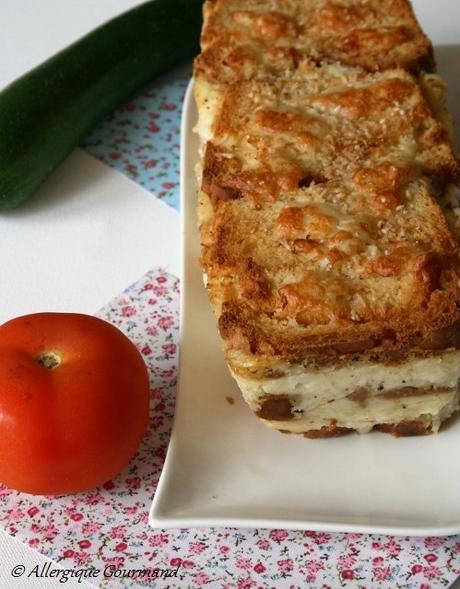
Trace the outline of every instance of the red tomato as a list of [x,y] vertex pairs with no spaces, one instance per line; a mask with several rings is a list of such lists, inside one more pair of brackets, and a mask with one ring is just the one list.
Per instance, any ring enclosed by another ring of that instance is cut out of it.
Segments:
[[148,423],[149,401],[148,373],[141,355],[127,337],[109,323],[92,316],[62,313],[41,313],[16,318],[0,326],[0,481],[13,489],[35,494],[68,494],[88,489],[108,481],[122,469],[132,457],[144,435]]

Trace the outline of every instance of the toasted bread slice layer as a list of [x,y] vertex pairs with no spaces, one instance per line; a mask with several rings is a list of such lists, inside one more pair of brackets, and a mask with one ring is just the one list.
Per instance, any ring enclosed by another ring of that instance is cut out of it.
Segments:
[[202,53],[197,63],[200,70],[209,72],[220,80],[230,80],[259,75],[263,69],[275,74],[296,68],[298,64],[309,58],[317,63],[330,62],[358,66],[371,71],[402,67],[410,72],[431,71],[434,66],[433,51],[430,41],[422,31],[407,0],[371,0],[364,2],[344,0],[213,0],[205,3],[204,9],[205,23],[202,35]]
[[375,2],[312,0],[217,0],[206,2],[201,55],[195,63],[195,94],[199,112],[198,130],[202,143],[202,160],[197,172],[199,188],[198,211],[202,248],[202,266],[229,366],[252,410],[271,427],[314,437],[376,428],[396,434],[434,432],[458,407],[460,344],[460,204],[456,183],[460,171],[452,139],[452,122],[446,109],[446,87],[433,70],[431,47],[406,0]]

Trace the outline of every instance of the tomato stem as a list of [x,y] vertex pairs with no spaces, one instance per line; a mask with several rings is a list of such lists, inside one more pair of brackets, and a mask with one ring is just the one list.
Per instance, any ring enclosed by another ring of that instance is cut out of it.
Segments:
[[61,363],[61,357],[57,353],[53,352],[45,352],[40,354],[36,359],[39,364],[45,368],[51,370],[57,368]]

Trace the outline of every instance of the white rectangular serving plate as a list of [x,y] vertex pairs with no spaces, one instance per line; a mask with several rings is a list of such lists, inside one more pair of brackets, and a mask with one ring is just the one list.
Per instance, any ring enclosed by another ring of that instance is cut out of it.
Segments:
[[[150,526],[157,528],[224,526],[362,532],[407,535],[447,535],[460,533],[460,418],[437,435],[397,439],[385,434],[350,435],[342,438],[312,440],[271,430],[262,425],[246,405],[224,362],[221,343],[205,289],[198,261],[200,250],[196,214],[196,184],[194,169],[198,159],[199,140],[192,130],[197,118],[191,83],[185,99],[182,126],[181,166],[183,259],[181,318],[181,345],[178,395],[172,435],[165,463],[150,513]],[[440,72],[449,80],[452,99],[457,98],[459,88],[454,65],[460,61],[460,46],[439,48]]]

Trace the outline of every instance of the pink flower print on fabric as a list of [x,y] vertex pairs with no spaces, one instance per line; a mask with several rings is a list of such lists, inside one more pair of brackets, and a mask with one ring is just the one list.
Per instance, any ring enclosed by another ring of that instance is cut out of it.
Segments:
[[180,77],[168,75],[159,79],[143,90],[129,103],[118,109],[99,124],[84,138],[81,145],[91,154],[113,168],[126,175],[172,207],[179,211],[179,156],[181,111],[185,92],[190,76],[188,72]]

